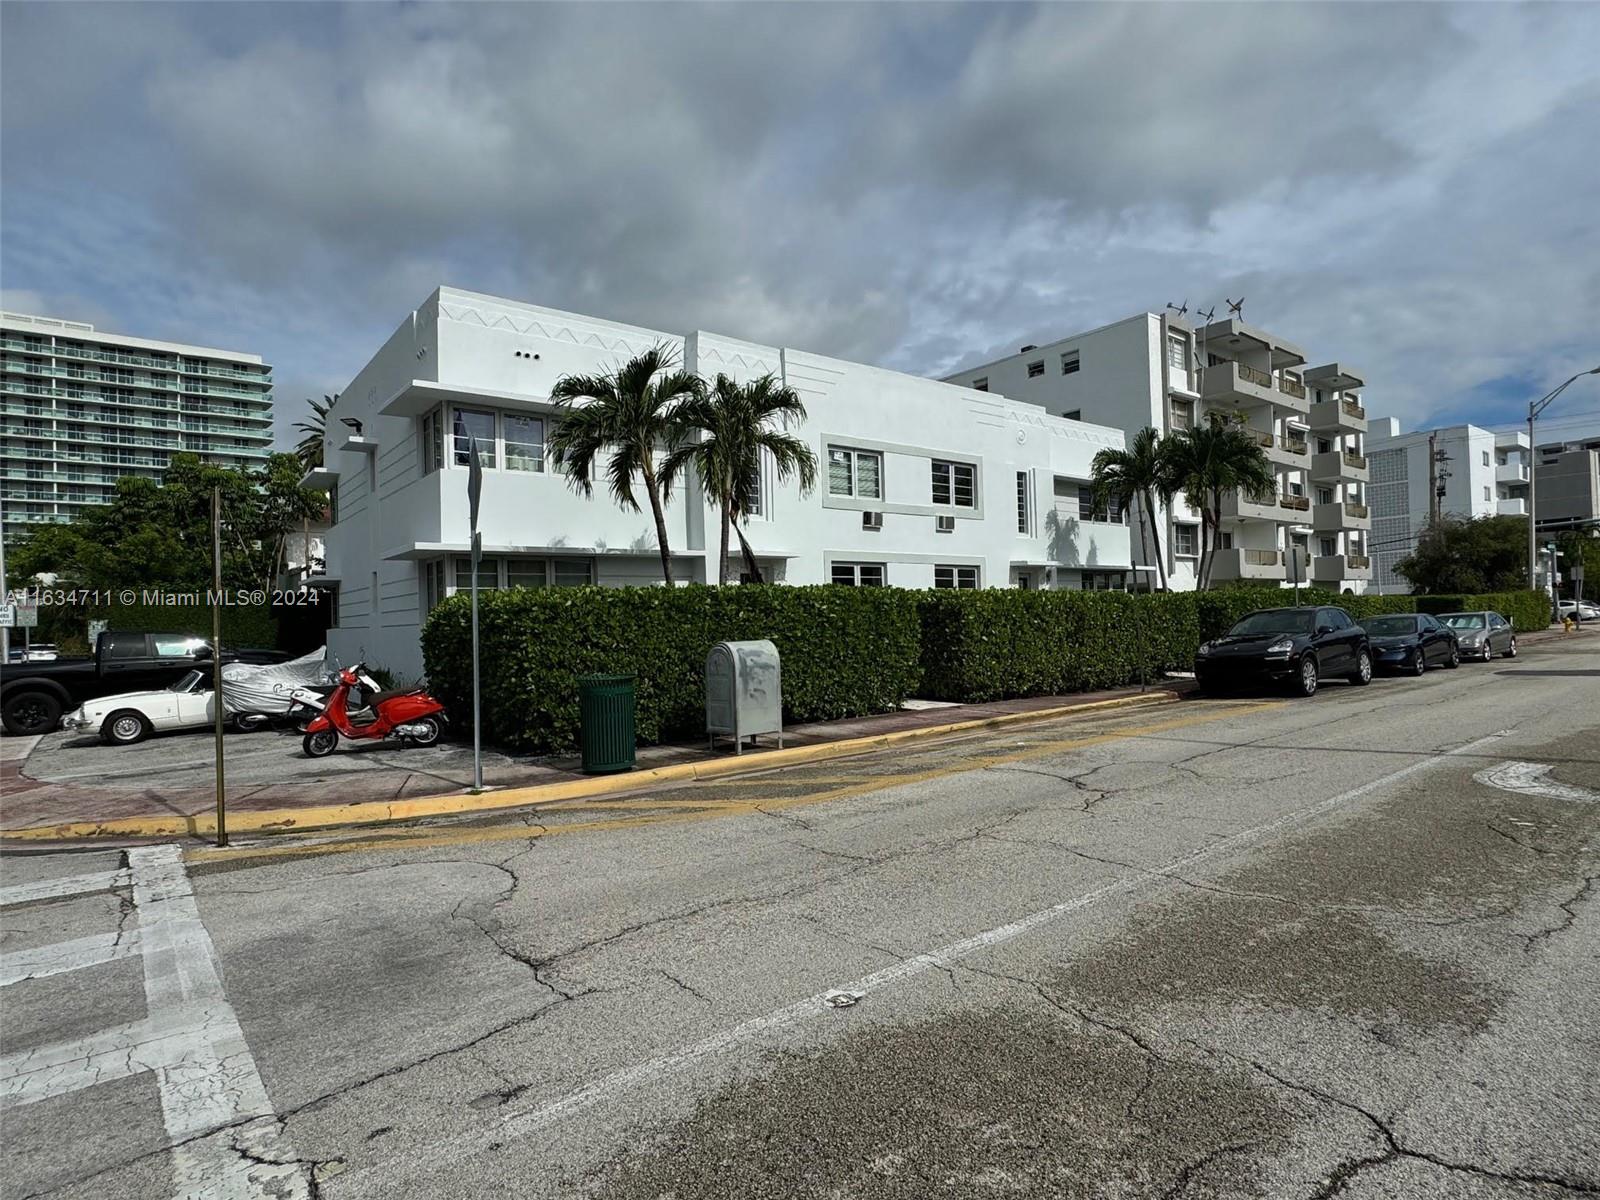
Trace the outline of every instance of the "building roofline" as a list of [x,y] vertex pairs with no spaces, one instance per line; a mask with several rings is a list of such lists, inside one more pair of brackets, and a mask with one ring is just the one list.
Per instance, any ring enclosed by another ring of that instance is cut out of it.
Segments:
[[974,366],[964,368],[941,377],[940,381],[947,381],[955,374],[967,374],[990,368],[1019,357],[1024,353],[1046,352],[1070,342],[1075,342],[1137,320],[1148,320],[1153,317],[1159,319],[1160,314],[1145,310],[1088,330],[1075,333],[1035,346],[1033,350],[1025,352],[1020,350]]
[[92,324],[51,317],[6,311],[0,314],[0,326],[11,328],[21,325],[35,326],[25,332],[48,332],[52,335],[143,349],[158,349],[181,354],[186,353],[197,357],[222,358],[246,362],[255,365],[265,365],[260,355],[195,344],[173,342],[135,335],[109,333],[97,330]]

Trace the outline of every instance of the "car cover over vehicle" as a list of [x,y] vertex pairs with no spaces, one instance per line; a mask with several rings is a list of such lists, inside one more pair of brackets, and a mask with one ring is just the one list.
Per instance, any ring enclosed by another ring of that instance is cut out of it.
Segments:
[[329,680],[326,647],[284,663],[262,666],[239,663],[226,664],[222,668],[222,695],[225,713],[285,714],[290,710],[292,692],[297,688],[326,686]]

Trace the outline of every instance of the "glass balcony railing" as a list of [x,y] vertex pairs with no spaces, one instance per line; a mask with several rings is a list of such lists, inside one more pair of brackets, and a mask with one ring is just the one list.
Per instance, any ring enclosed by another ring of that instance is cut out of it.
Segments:
[[1239,374],[1241,379],[1261,387],[1270,389],[1273,385],[1273,379],[1269,373],[1242,363],[1237,364]]
[[1308,511],[1310,507],[1310,501],[1308,497],[1287,494],[1279,496],[1279,504],[1283,509],[1295,511]]
[[1280,377],[1277,382],[1278,391],[1302,400],[1306,398],[1306,389],[1303,384],[1291,379]]
[[1290,453],[1298,455],[1305,455],[1309,453],[1309,445],[1306,440],[1279,436],[1278,443],[1280,448]]
[[1370,516],[1368,506],[1360,503],[1346,501],[1342,507],[1346,516],[1356,519],[1366,519]]

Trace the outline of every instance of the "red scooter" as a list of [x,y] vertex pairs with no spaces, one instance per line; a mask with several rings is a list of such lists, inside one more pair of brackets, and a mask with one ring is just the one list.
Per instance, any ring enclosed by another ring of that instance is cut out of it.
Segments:
[[[319,714],[305,726],[303,749],[308,757],[322,757],[334,752],[341,736],[351,740],[378,740],[393,738],[423,746],[434,745],[441,737],[444,706],[420,689],[384,691],[356,664],[340,671],[338,683]],[[366,690],[365,705],[352,713],[349,708],[350,693],[356,686]]]

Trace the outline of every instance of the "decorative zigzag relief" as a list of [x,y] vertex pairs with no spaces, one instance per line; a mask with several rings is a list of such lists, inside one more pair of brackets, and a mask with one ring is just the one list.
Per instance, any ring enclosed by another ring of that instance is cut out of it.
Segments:
[[526,318],[521,321],[506,313],[495,313],[491,321],[474,307],[466,306],[455,307],[442,302],[438,306],[441,316],[445,319],[465,324],[474,324],[487,329],[507,329],[520,335],[543,337],[553,341],[564,341],[575,345],[590,346],[613,352],[619,351],[631,356],[641,352],[648,347],[638,346],[626,338],[591,329],[580,339],[579,334],[568,326],[547,324],[533,318]]

